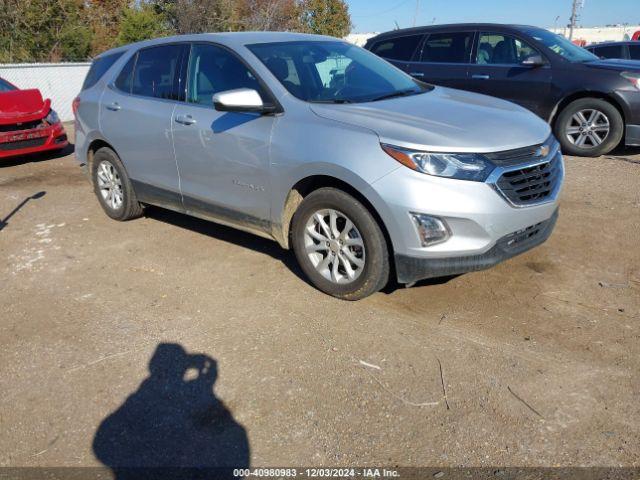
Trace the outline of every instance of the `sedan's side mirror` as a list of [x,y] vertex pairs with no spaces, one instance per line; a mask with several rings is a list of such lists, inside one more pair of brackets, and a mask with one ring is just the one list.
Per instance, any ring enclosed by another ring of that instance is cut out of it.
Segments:
[[528,57],[521,62],[522,65],[534,67],[542,66],[546,64],[546,63],[542,56],[538,54],[534,55],[532,55]]
[[215,109],[219,111],[230,112],[247,112],[268,113],[274,110],[272,107],[264,104],[260,95],[256,90],[245,88],[225,91],[214,94],[212,98]]

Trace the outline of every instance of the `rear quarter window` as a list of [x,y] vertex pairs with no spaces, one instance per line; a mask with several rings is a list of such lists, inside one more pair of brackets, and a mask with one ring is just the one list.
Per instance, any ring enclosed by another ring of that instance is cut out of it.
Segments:
[[88,72],[82,87],[82,91],[94,86],[111,67],[123,54],[125,52],[116,52],[116,53],[105,55],[94,60]]
[[423,36],[423,35],[409,35],[382,40],[373,44],[371,48],[371,52],[381,57],[393,60],[406,61],[411,60]]
[[1,79],[0,80],[0,92],[6,92],[11,91],[17,89],[7,82]]
[[628,49],[629,47],[630,58],[634,60],[640,60],[640,41],[638,45],[629,45]]

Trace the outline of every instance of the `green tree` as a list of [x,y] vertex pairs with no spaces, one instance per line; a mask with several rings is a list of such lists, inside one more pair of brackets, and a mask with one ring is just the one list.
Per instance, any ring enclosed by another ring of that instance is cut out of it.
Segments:
[[344,0],[301,0],[300,5],[300,20],[302,30],[306,32],[344,38],[350,31],[352,26],[348,6]]
[[121,45],[163,36],[172,33],[166,26],[165,21],[161,13],[159,13],[149,5],[144,4],[138,8],[134,7],[126,9],[123,14],[118,35],[116,39],[116,44]]

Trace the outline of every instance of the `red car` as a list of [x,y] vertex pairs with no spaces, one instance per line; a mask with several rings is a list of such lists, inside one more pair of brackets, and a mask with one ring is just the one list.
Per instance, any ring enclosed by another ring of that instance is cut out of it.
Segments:
[[38,89],[21,90],[0,77],[0,159],[25,154],[65,148],[69,143],[63,126],[55,111],[51,107],[51,101],[43,99]]

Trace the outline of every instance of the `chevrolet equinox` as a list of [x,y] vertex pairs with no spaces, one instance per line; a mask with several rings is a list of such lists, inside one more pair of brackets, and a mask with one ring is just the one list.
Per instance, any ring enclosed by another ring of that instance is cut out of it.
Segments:
[[328,37],[288,33],[221,33],[180,36],[142,42],[108,51],[95,59],[79,96],[75,100],[77,159],[88,166],[95,194],[107,215],[121,221],[141,216],[145,205],[156,205],[248,231],[277,241],[283,248],[292,248],[305,275],[318,289],[339,298],[357,300],[381,289],[393,274],[399,283],[484,269],[545,242],[554,228],[563,176],[563,157],[547,123],[520,106],[492,97],[421,83],[365,49]]

